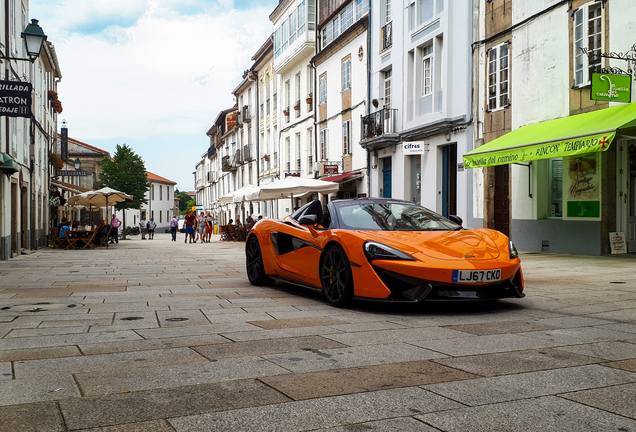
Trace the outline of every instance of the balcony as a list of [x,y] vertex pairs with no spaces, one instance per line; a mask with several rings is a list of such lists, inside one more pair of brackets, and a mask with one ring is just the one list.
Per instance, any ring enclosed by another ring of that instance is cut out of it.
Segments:
[[218,182],[218,172],[213,172],[211,171],[207,173],[207,179],[208,183],[214,183]]
[[399,135],[397,132],[397,109],[382,109],[361,118],[363,119],[361,123],[362,129],[361,134],[362,138],[361,145],[365,148],[378,148],[395,143],[399,140]]
[[251,111],[249,106],[248,105],[244,105],[241,112],[242,121],[246,123],[250,123],[251,121]]
[[381,29],[381,51],[384,51],[392,47],[392,21],[388,23]]
[[244,162],[242,152],[240,149],[236,151],[234,158],[234,164],[235,166],[242,165]]
[[231,160],[231,156],[227,155],[229,156],[224,156],[222,159],[222,171],[227,172],[233,172],[237,170],[237,168],[236,164],[234,160]]
[[242,112],[239,110],[236,115],[236,127],[243,127],[244,120],[242,116]]
[[217,152],[216,151],[216,147],[213,145],[208,148],[208,158],[211,159],[216,156]]
[[197,191],[204,189],[207,182],[203,179],[197,179],[196,182],[196,187]]
[[254,160],[254,155],[252,150],[252,146],[253,145],[249,144],[243,146],[243,157],[245,162],[250,162]]

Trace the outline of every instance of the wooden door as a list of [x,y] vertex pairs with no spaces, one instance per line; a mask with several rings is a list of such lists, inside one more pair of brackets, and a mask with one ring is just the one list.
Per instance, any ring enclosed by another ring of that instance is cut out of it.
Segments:
[[506,236],[510,236],[510,166],[508,165],[495,166],[495,186],[494,211],[495,229],[505,234]]

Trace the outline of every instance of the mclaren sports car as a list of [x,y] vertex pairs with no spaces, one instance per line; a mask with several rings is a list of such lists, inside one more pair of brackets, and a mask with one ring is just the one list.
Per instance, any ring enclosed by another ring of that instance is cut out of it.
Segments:
[[436,300],[489,300],[523,297],[524,281],[518,253],[510,239],[500,232],[489,229],[463,229],[460,218],[453,216],[446,218],[419,205],[399,200],[374,198],[330,201],[324,210],[320,201],[311,201],[283,220],[263,219],[253,227],[246,240],[246,264],[248,279],[252,285],[269,285],[278,280],[322,291],[330,304],[340,307],[348,306],[354,298],[398,302],[418,302]]

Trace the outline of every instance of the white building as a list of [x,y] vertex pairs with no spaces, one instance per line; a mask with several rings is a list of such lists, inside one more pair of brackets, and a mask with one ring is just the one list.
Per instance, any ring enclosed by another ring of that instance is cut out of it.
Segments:
[[458,214],[474,227],[468,207],[472,179],[463,169],[460,156],[473,146],[471,110],[472,90],[471,56],[472,30],[472,9],[467,6],[458,7],[446,0],[410,0],[403,3],[381,0],[373,3],[370,19],[370,66],[371,74],[369,115],[364,118],[364,130],[361,145],[370,152],[370,192],[372,196],[393,197],[419,203],[444,215]]
[[[491,158],[486,146],[496,145],[500,137],[516,145],[512,137],[527,136],[523,131],[532,128],[533,134],[556,129],[554,121],[577,123],[583,114],[585,128],[575,127],[571,135],[582,141],[594,140],[594,132],[601,133],[602,146],[596,146],[596,151],[580,155],[541,153],[528,150],[518,164],[485,164],[473,169],[475,198],[474,218],[483,218],[483,224],[510,235],[520,250],[597,255],[611,253],[610,237],[613,232],[623,232],[628,252],[636,252],[636,195],[634,185],[636,178],[636,129],[632,125],[636,119],[636,106],[631,107],[634,97],[623,102],[592,99],[592,73],[617,74],[629,68],[628,61],[610,58],[612,53],[636,57],[633,46],[636,24],[633,16],[634,2],[629,0],[595,1],[584,0],[528,2],[520,0],[481,0],[475,3],[478,7],[475,37],[475,122],[483,126],[475,142],[476,151],[481,151],[486,159]],[[608,110],[625,109],[626,124],[597,130]],[[585,48],[594,56],[588,57],[580,48]],[[633,82],[634,74],[626,80]]]
[[[152,217],[157,224],[156,233],[163,232],[169,227],[169,223],[174,213],[174,191],[176,183],[153,173],[146,171],[150,185],[149,189],[146,193],[145,198],[149,201],[142,205],[140,209],[127,209],[125,217],[126,226],[137,226],[142,217],[149,221]],[[123,211],[117,211],[117,216],[123,223],[124,219]]]
[[315,100],[317,106],[316,117],[318,175],[324,180],[340,182],[340,188],[335,198],[352,198],[368,196],[368,178],[366,174],[368,165],[368,153],[359,144],[362,138],[362,118],[367,114],[368,94],[368,43],[369,1],[348,0],[344,1],[319,3],[319,49],[312,61],[315,66],[318,90]]
[[[62,77],[55,50],[51,43],[45,42],[37,59],[33,61],[0,59],[0,80],[13,82],[17,86],[27,83],[32,85],[31,98],[32,117],[13,117],[0,113],[0,199],[0,259],[4,260],[21,254],[23,249],[34,249],[48,245],[49,223],[49,176],[52,169],[49,165],[49,153],[55,151],[58,113],[52,104],[57,95],[57,85]],[[25,43],[20,33],[27,27],[29,15],[29,0],[7,0],[0,5],[0,56],[23,59],[27,57]]]
[[[315,164],[316,159],[314,117],[314,70],[310,61],[315,54],[316,40],[315,26],[316,16],[316,0],[282,0],[270,15],[270,19],[273,25],[273,67],[259,71],[259,77],[263,84],[261,94],[261,105],[265,102],[264,124],[261,125],[261,142],[265,143],[261,148],[261,184],[291,175],[315,178]],[[278,200],[278,207],[272,217],[281,217],[289,214],[293,211],[290,200]],[[293,208],[298,207],[312,199],[312,195],[294,200]]]

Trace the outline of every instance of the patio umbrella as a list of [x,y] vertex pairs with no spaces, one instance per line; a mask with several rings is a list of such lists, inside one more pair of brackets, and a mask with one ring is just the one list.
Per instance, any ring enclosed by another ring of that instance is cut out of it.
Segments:
[[[111,205],[131,199],[133,199],[133,197],[125,193],[108,187],[106,187],[93,191],[95,192],[87,197],[89,204],[95,205],[108,208]],[[108,242],[107,247],[108,249]]]
[[260,190],[260,188],[252,185],[247,185],[243,187],[232,192],[233,202],[237,203],[238,202],[242,202],[246,200],[250,200],[247,198],[253,195],[253,194],[257,194]]
[[339,188],[339,184],[337,183],[314,179],[298,177],[289,177],[287,178],[278,180],[271,183],[260,186],[258,191],[245,196],[247,200],[265,200],[285,198],[292,198],[296,195],[307,193],[316,192],[323,194],[328,194],[337,192]]

